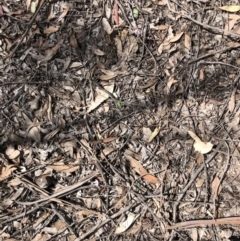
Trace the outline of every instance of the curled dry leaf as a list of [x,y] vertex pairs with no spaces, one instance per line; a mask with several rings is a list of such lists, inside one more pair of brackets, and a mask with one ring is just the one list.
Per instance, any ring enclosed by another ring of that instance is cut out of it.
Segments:
[[201,141],[201,140],[196,134],[191,131],[188,131],[188,133],[194,140],[195,141],[194,146],[195,151],[197,151],[203,154],[207,154],[208,153],[212,150],[213,146],[214,145],[210,142],[208,142],[206,143]]
[[127,218],[124,222],[120,223],[118,227],[116,229],[115,234],[120,234],[126,231],[133,223],[140,215],[140,214],[129,213]]

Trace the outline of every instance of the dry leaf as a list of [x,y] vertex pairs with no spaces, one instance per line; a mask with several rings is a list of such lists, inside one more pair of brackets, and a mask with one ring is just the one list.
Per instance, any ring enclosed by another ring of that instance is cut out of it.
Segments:
[[[107,92],[106,94],[106,92],[102,90],[97,87],[96,90],[96,97],[94,101],[93,99],[89,105],[87,113],[88,111],[88,113],[95,109],[96,108],[103,102],[107,99],[109,98],[109,96]],[[114,84],[112,84],[104,87],[108,92],[112,93],[113,93],[114,88]]]
[[79,169],[79,166],[75,166],[61,165],[47,165],[47,167],[54,170],[58,172],[62,172],[69,173],[74,172]]
[[8,157],[8,158],[12,160],[16,158],[20,155],[20,151],[15,149],[14,147],[10,145],[9,147],[8,145],[8,147],[5,152],[5,153]]
[[103,18],[102,20],[102,24],[105,31],[110,35],[111,34],[113,30],[108,21],[106,18]]
[[7,165],[7,166],[2,168],[0,175],[0,181],[1,181],[5,179],[10,176],[13,171],[17,169],[14,165]]
[[159,45],[157,52],[158,50],[158,54],[161,54],[163,51],[163,43],[161,43],[160,46]]
[[162,6],[167,4],[168,0],[160,0],[162,1],[156,0],[152,0],[152,1],[154,4]]
[[100,75],[99,78],[101,80],[109,80],[117,76],[118,72],[119,71],[115,72],[109,70],[103,69],[100,70],[104,73],[104,75]]
[[219,9],[229,12],[238,12],[240,9],[240,5],[233,5],[229,6],[225,6],[219,7]]
[[106,143],[111,142],[117,139],[119,137],[108,137],[101,140],[103,141],[101,142]]
[[187,34],[185,34],[185,42],[184,40],[185,48],[186,48],[188,53],[190,52],[191,48],[191,39],[189,35]]
[[232,113],[235,107],[235,98],[236,88],[234,88],[233,92],[232,92],[230,100],[228,106],[229,111]]
[[214,145],[210,142],[208,142],[206,143],[201,141],[199,137],[194,133],[192,131],[188,131],[188,133],[194,140],[195,141],[194,146],[195,151],[197,151],[203,154],[207,154],[208,153],[212,150],[213,146]]
[[70,7],[66,6],[65,5],[63,13],[59,16],[57,22],[61,21],[61,19],[63,19],[67,14],[69,10],[69,8]]
[[222,186],[220,185],[220,181],[218,177],[216,176],[213,181],[211,187],[212,185],[212,193],[215,197],[215,194],[217,197],[220,193],[222,189]]
[[117,1],[115,1],[113,7],[112,13],[113,19],[117,26],[118,24],[119,26],[119,19],[118,10],[118,6]]
[[201,165],[203,162],[204,161],[204,157],[202,153],[198,152],[197,153],[196,158],[198,166],[202,166]]
[[140,215],[141,214],[137,214],[131,213],[129,211],[127,219],[123,222],[119,224],[119,225],[116,229],[115,234],[120,234],[126,231],[133,223]]
[[148,144],[149,143],[157,136],[160,131],[160,124],[159,126],[155,128],[155,129],[152,133],[148,140]]
[[144,180],[150,183],[153,183],[156,184],[161,182],[154,176],[150,174],[148,174],[148,173],[140,163],[140,162],[128,154],[130,154],[133,152],[126,150],[124,154],[127,159],[130,163],[131,167],[134,168],[134,169],[138,174],[142,176]]
[[204,80],[204,73],[203,69],[200,69],[199,75],[199,79],[202,80]]
[[167,85],[167,93],[168,95],[170,93],[170,89],[173,84],[178,83],[178,80],[176,80],[172,77],[170,77],[168,82]]
[[173,37],[169,39],[170,44],[171,43],[176,42],[182,37],[183,33],[184,32],[181,32],[177,34]]
[[106,54],[104,52],[99,49],[95,46],[92,46],[92,49],[94,53],[95,54],[99,56],[103,56]]
[[199,229],[195,228],[190,230],[190,234],[192,241],[198,241],[198,230]]
[[48,28],[44,29],[44,33],[46,34],[50,34],[58,31],[60,27],[60,25],[58,26],[52,26]]
[[26,4],[27,10],[27,12],[31,4],[31,0],[26,0]]
[[237,21],[237,19],[233,19],[231,20],[226,24],[224,29],[228,31],[232,30],[232,29]]
[[77,50],[78,50],[79,46],[78,48],[78,43],[74,33],[72,33],[70,37],[70,43],[73,48]]
[[39,142],[41,141],[41,138],[39,128],[34,126],[34,127],[31,128],[28,132],[28,136],[34,140],[34,141]]

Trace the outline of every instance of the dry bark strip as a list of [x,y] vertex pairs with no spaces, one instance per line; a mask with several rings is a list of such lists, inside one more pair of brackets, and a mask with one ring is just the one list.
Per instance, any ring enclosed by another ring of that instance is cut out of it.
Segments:
[[226,224],[233,225],[239,225],[240,223],[240,217],[230,217],[226,218],[222,218],[210,220],[194,220],[177,223],[171,226],[167,227],[167,229],[177,229],[175,228],[181,229],[190,228],[201,227],[207,225],[228,225]]

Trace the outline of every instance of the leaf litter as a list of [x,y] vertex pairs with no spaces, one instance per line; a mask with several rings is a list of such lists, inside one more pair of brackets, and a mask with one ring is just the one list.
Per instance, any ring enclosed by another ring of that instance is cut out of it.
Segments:
[[239,80],[239,6],[225,1],[220,2],[209,0],[176,2],[171,0],[153,1],[78,1],[3,1],[0,5],[1,36],[0,45],[0,95],[0,142],[1,146],[0,161],[1,196],[0,219],[0,238],[4,240],[129,240],[135,239],[178,240],[229,240],[240,235],[238,203],[239,187],[239,113],[240,109]]

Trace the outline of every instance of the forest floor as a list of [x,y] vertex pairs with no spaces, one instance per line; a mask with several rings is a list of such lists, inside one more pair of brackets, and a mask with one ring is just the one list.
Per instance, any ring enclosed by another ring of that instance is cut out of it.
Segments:
[[61,1],[5,0],[0,2],[0,165],[0,240],[22,240],[26,241],[67,240],[159,240],[240,240],[240,162],[240,142],[239,138],[240,98],[239,84],[240,76],[240,52],[239,1],[191,0],[184,1],[168,0],[116,0],[96,1],[77,0]]

